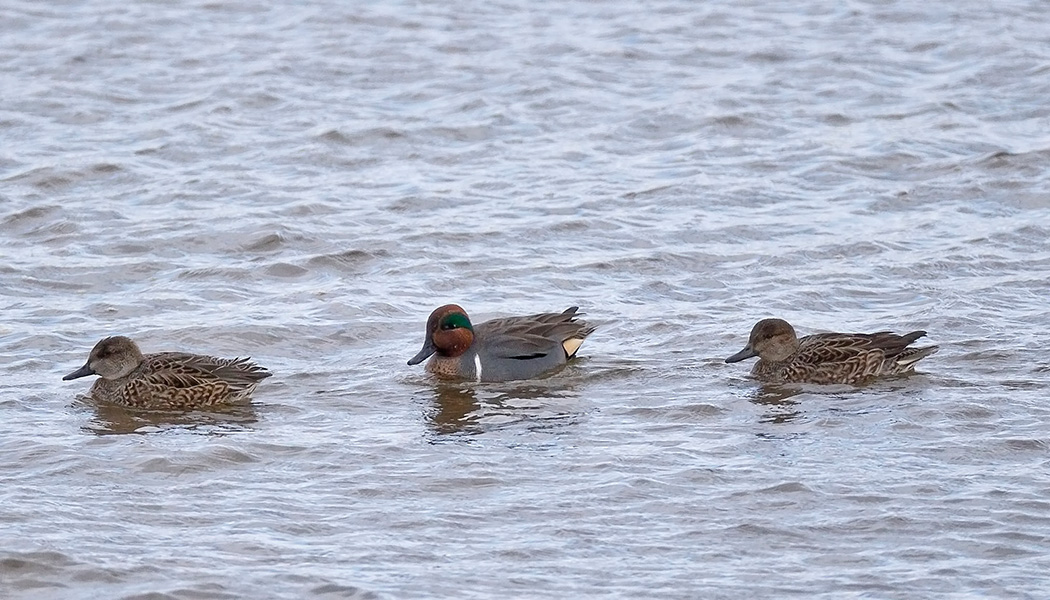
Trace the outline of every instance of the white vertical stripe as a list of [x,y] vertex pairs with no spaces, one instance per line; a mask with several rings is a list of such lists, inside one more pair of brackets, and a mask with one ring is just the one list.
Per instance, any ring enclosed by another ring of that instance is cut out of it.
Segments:
[[476,378],[480,383],[482,376],[482,366],[479,355],[475,354],[474,361],[476,372]]

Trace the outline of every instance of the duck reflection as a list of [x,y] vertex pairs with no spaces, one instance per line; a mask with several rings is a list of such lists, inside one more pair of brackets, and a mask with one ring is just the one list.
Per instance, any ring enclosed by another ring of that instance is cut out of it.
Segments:
[[792,398],[805,392],[801,387],[778,385],[761,385],[750,399],[752,403],[765,406],[765,414],[759,419],[760,423],[784,424],[791,423],[799,419],[803,413],[798,408],[801,403]]
[[469,387],[463,387],[447,385],[441,385],[435,388],[434,408],[429,415],[429,424],[436,433],[447,434],[471,431],[475,429],[480,415],[480,408],[475,391]]
[[250,425],[259,420],[252,404],[233,404],[207,411],[178,412],[143,410],[81,398],[77,403],[91,408],[94,414],[89,423],[83,428],[97,435],[142,434],[175,428],[194,430],[211,435],[221,435],[249,429]]
[[445,435],[454,434],[475,434],[523,423],[528,429],[536,430],[549,429],[553,426],[575,421],[582,412],[576,404],[577,394],[572,388],[547,386],[535,383],[528,385],[516,384],[484,385],[442,382],[433,387],[432,407],[427,414],[428,424],[434,433]]

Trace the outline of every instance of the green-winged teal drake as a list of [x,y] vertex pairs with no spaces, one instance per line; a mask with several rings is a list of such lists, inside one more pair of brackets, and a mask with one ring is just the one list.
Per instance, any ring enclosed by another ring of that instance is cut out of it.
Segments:
[[259,381],[271,375],[269,371],[253,363],[247,358],[230,359],[176,352],[143,354],[135,342],[123,335],[103,339],[94,346],[84,366],[65,376],[63,381],[91,375],[100,375],[91,388],[91,397],[96,400],[138,408],[164,410],[188,410],[243,401],[250,397]]
[[430,357],[425,369],[439,377],[480,381],[507,381],[533,378],[564,365],[577,351],[585,339],[595,328],[578,319],[577,307],[572,307],[560,313],[546,313],[497,319],[476,325],[472,325],[465,311],[458,305],[450,304],[435,309],[428,319],[423,347],[407,364],[415,365]]
[[902,374],[913,371],[917,362],[937,351],[938,346],[908,347],[917,340],[926,335],[925,331],[914,331],[901,336],[887,331],[868,334],[834,333],[821,333],[798,338],[792,326],[782,319],[765,319],[757,323],[751,331],[748,343],[743,350],[725,359],[728,364],[756,356],[760,357],[751,373],[756,379],[773,383],[855,384],[878,376]]

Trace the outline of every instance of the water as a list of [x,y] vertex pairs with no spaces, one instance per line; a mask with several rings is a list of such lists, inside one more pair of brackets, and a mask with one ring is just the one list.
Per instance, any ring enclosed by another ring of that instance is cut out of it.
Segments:
[[[15,1],[0,6],[0,593],[5,598],[523,598],[1046,597],[1050,592],[1048,286],[1050,275],[1050,17],[1041,2],[568,2],[338,3],[40,3]],[[600,327],[581,349],[581,360],[549,379],[500,385],[438,384],[404,362],[418,350],[429,310],[448,301],[462,304],[475,320],[581,306]],[[62,382],[100,337],[131,334],[146,351],[179,350],[251,356],[274,371],[249,407],[177,417],[131,413],[78,401],[90,381]],[[753,322],[775,314],[803,332],[925,329],[940,349],[914,376],[865,386],[762,388],[723,358],[740,349]]]

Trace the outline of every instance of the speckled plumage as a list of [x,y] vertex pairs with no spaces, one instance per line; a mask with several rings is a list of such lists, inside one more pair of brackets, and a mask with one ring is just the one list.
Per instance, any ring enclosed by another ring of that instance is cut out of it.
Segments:
[[578,319],[577,307],[572,307],[560,313],[545,313],[496,319],[473,326],[463,309],[456,305],[446,305],[434,310],[428,321],[426,339],[420,352],[409,361],[410,366],[430,357],[426,367],[427,371],[444,378],[486,381],[507,381],[533,378],[560,367],[573,357],[585,339],[596,328]]
[[766,319],[756,324],[751,333],[748,345],[738,353],[726,359],[726,362],[734,362],[755,356],[760,357],[750,373],[758,380],[775,383],[857,384],[881,376],[896,375],[913,371],[917,362],[937,351],[937,346],[909,347],[918,339],[926,335],[926,331],[915,331],[902,335],[884,331],[870,334],[844,333],[821,333],[798,338],[790,324],[780,319]]
[[80,369],[66,376],[66,380],[93,374],[101,375],[92,387],[90,394],[94,400],[138,408],[158,410],[189,410],[239,402],[249,399],[259,381],[271,375],[269,371],[251,362],[249,358],[236,358],[230,359],[177,352],[142,354],[132,340],[121,335],[101,340],[93,349],[87,363]]

